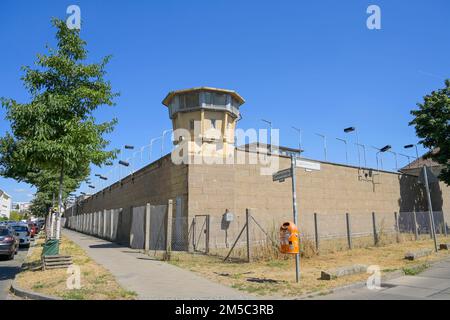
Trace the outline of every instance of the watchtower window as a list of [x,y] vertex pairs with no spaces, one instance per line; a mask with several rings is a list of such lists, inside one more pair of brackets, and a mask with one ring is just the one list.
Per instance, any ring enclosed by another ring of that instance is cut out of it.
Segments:
[[221,106],[225,106],[227,103],[227,96],[226,94],[216,93],[214,96],[214,105]]
[[204,101],[206,105],[212,105],[213,103],[213,97],[212,93],[208,92],[204,92]]
[[199,93],[191,93],[186,95],[186,104],[187,108],[192,108],[197,107],[200,105],[199,100]]

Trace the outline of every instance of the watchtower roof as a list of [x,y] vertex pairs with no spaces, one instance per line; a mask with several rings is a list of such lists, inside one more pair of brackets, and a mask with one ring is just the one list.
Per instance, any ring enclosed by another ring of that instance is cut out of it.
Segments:
[[168,106],[169,106],[173,98],[178,95],[188,93],[194,92],[205,91],[221,93],[230,94],[241,105],[245,103],[245,101],[236,91],[211,87],[207,87],[203,86],[205,87],[194,87],[194,88],[178,90],[169,92],[165,98],[162,102],[163,105]]

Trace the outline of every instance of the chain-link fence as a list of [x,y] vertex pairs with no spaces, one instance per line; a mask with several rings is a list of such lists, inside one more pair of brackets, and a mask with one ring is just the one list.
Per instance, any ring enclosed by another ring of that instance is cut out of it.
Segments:
[[[168,214],[169,209],[168,205],[149,205],[133,207],[131,211],[131,223],[129,227],[129,243],[132,248],[153,251],[187,251],[195,253],[215,255],[231,261],[238,260],[268,259],[279,257],[279,228],[282,223],[292,220],[292,214],[275,214],[271,217],[260,215],[255,210],[248,210],[242,214],[227,214],[218,217],[205,214],[200,214],[188,218],[175,211],[173,216]],[[299,218],[299,226],[302,254],[308,256],[323,252],[330,252],[397,242],[431,237],[432,224],[429,212],[399,212],[345,213],[302,213]],[[67,217],[67,226],[78,231],[113,241],[117,239],[122,209],[113,209]],[[437,235],[447,235],[448,227],[443,212],[432,212]],[[165,240],[171,238],[170,244]]]
[[[325,213],[313,213],[300,215],[299,222],[302,254],[308,256],[323,252],[333,252],[349,249],[381,245],[409,240],[431,237],[430,230],[431,220],[428,212],[374,212],[370,213],[337,213],[333,214]],[[221,256],[229,260],[244,260],[266,258],[271,258],[279,256],[278,250],[279,238],[279,227],[283,222],[293,220],[290,214],[277,214],[283,218],[274,219],[266,216],[258,216],[258,212],[251,212],[248,220],[249,230],[247,235],[247,214],[234,215],[231,220],[227,220],[225,215],[221,217],[216,217],[208,215],[196,215],[189,222],[189,234],[187,247],[194,253],[203,253]],[[447,235],[448,227],[445,222],[445,218],[443,212],[433,212],[437,235]]]

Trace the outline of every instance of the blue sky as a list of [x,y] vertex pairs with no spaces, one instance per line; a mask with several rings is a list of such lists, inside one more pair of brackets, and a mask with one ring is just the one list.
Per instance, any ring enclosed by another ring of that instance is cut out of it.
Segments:
[[[393,150],[413,155],[413,150],[403,150],[402,145],[418,141],[413,128],[407,125],[411,118],[409,112],[424,95],[443,86],[444,77],[449,77],[450,63],[449,58],[450,3],[446,0],[418,1],[362,1],[302,1],[296,0],[274,1],[201,0],[129,1],[32,1],[2,0],[0,6],[0,96],[11,97],[25,103],[29,98],[20,80],[22,65],[33,65],[37,53],[43,53],[46,42],[54,47],[54,31],[50,24],[50,17],[67,18],[66,9],[71,4],[80,5],[83,23],[81,35],[87,41],[90,61],[98,61],[103,55],[112,54],[113,58],[107,69],[113,89],[121,93],[114,108],[102,107],[96,114],[100,121],[117,117],[120,123],[109,137],[112,148],[127,144],[142,146],[171,126],[166,108],[160,103],[168,91],[197,86],[222,87],[237,90],[248,101],[241,108],[243,118],[239,124],[241,128],[265,128],[262,118],[272,120],[274,128],[279,128],[281,144],[296,147],[299,139],[290,126],[302,127],[305,158],[323,159],[322,140],[313,133],[324,133],[328,139],[328,160],[335,162],[345,162],[344,146],[335,137],[347,138],[353,143],[353,137],[344,134],[342,129],[347,126],[357,126],[361,143],[367,144],[367,165],[375,167],[375,155],[370,146],[393,145]],[[0,186],[13,196],[14,201],[28,201],[34,189],[9,179],[0,178]],[[371,3],[380,6],[382,15],[382,30],[370,30],[366,28],[367,8]],[[384,169],[394,169],[394,156],[386,154],[384,161]],[[0,135],[10,129],[1,109]],[[356,150],[353,146],[349,148],[350,163],[357,164]],[[106,169],[95,169],[93,173],[107,173]],[[399,157],[400,164],[406,164],[406,158]]]

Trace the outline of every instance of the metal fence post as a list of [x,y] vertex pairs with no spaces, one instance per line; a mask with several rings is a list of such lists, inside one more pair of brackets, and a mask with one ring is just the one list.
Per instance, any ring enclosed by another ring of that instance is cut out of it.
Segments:
[[103,228],[102,237],[106,239],[107,237],[106,233],[107,223],[106,224],[107,211],[108,210],[104,209],[103,214]]
[[250,262],[251,262],[251,255],[250,236],[250,221],[251,213],[250,209],[246,209],[246,229],[247,255],[247,261]]
[[210,214],[206,215],[206,226],[205,233],[206,231],[205,240],[205,253],[208,254],[209,254],[210,240]]
[[169,198],[168,202],[167,211],[167,220],[166,239],[166,249],[165,260],[170,260],[171,256],[172,233],[172,224],[173,204],[173,200]]
[[378,237],[376,223],[376,219],[375,212],[372,212],[373,231],[374,241],[375,246],[378,245],[378,239],[379,241]]
[[349,213],[346,213],[346,221],[347,237],[348,247],[351,251],[352,247],[352,243],[351,230],[350,216]]
[[447,222],[446,223],[445,213],[446,212],[442,211],[443,218],[443,222],[444,232],[445,237],[448,237]]
[[111,209],[110,212],[110,240],[113,241],[114,239],[114,218],[115,214],[114,209]]
[[144,249],[146,254],[150,253],[149,252],[150,244],[150,212],[151,208],[150,203],[148,203],[146,204],[145,215],[145,238]]
[[416,242],[418,239],[418,232],[417,217],[416,212],[417,211],[413,210],[413,225],[415,238]]
[[396,235],[396,240],[398,244],[400,241],[400,232],[399,227],[398,216],[397,212],[394,212],[395,225]]
[[194,216],[192,223],[193,227],[192,225],[192,244],[193,250],[195,253],[196,249],[195,237],[196,221],[196,217]]
[[319,252],[319,241],[318,224],[318,218],[317,213],[314,213],[314,222],[315,238],[315,243],[316,251]]

